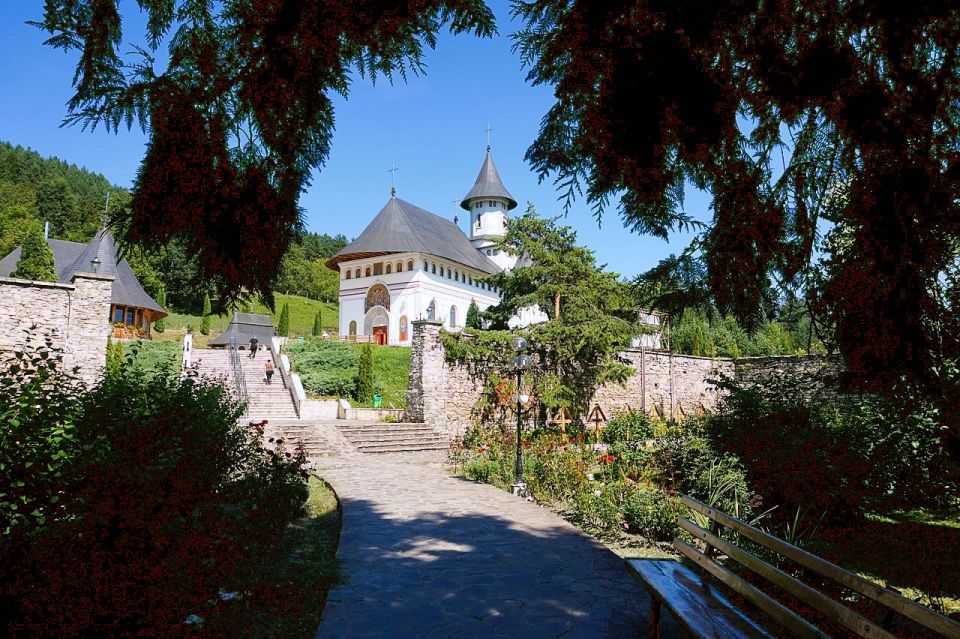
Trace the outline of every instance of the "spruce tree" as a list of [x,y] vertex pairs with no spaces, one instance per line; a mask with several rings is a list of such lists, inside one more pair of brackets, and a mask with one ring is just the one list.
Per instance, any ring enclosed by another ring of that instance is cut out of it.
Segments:
[[373,351],[372,347],[369,343],[363,345],[361,349],[361,353],[358,364],[358,371],[355,386],[355,399],[359,402],[367,402],[371,400],[374,392],[373,385]]
[[105,366],[105,378],[109,380],[115,380],[119,378],[122,372],[124,359],[123,354],[123,348],[121,343],[117,342],[113,342],[112,338],[108,337]]
[[57,278],[53,255],[39,225],[35,225],[25,238],[21,250],[21,254],[15,270],[11,273],[11,277],[29,280],[49,282],[56,282]]
[[[165,288],[161,288],[157,296],[157,302],[160,307],[165,310],[166,300]],[[165,330],[165,318],[160,318],[154,322],[154,330],[159,333],[163,333]]]
[[318,310],[316,314],[313,326],[312,333],[313,336],[320,336],[322,333],[322,310]]
[[286,337],[289,336],[289,304],[285,303],[283,307],[278,321],[277,332],[278,336]]
[[204,297],[203,313],[200,332],[204,335],[209,335],[210,331],[210,317],[212,310],[212,306],[209,294]]
[[472,299],[467,311],[466,318],[466,328],[478,330],[481,329],[480,311],[474,299]]

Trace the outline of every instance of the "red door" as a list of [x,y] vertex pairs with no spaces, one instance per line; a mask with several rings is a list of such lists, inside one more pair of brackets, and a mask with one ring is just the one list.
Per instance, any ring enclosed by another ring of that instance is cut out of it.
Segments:
[[387,345],[387,326],[379,326],[373,328],[373,334],[375,341],[378,345]]

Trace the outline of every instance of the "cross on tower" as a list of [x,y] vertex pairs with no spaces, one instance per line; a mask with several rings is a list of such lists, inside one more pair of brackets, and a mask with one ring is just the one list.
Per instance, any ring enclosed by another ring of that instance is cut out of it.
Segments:
[[391,173],[391,196],[395,196],[396,192],[395,183],[395,175],[398,169],[393,161],[391,169],[387,171]]
[[486,132],[487,136],[487,151],[489,151],[491,147],[490,146],[490,135],[491,133],[494,129],[490,126],[490,122],[488,120],[487,126],[484,131]]

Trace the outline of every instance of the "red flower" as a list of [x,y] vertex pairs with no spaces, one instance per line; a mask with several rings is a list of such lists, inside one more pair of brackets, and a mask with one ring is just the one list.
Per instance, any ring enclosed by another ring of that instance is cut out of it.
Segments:
[[614,462],[618,458],[614,455],[608,455],[604,455],[599,458],[599,463],[606,464]]

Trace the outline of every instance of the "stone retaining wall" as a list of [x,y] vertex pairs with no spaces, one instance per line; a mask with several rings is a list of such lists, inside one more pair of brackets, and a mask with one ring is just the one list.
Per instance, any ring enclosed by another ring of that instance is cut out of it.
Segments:
[[76,367],[81,379],[88,383],[94,383],[101,375],[105,360],[107,340],[113,330],[109,321],[111,292],[113,277],[87,273],[77,273],[69,284],[28,281],[11,278],[0,278],[0,351],[9,351],[27,347],[33,348],[43,346],[48,340],[52,349],[62,355],[65,371]]
[[[630,410],[642,411],[658,418],[679,420],[716,409],[722,392],[713,383],[721,377],[733,378],[742,383],[762,383],[773,375],[799,371],[815,375],[820,390],[843,369],[840,359],[815,356],[788,356],[733,359],[689,356],[658,350],[630,349],[619,353],[636,371],[623,385],[612,384],[599,387],[590,406],[599,405],[607,419]],[[452,435],[463,434],[474,419],[473,408],[480,397],[482,385],[470,375],[465,367],[448,364],[439,337],[441,322],[420,320],[413,322],[411,366],[405,421],[423,422]]]

